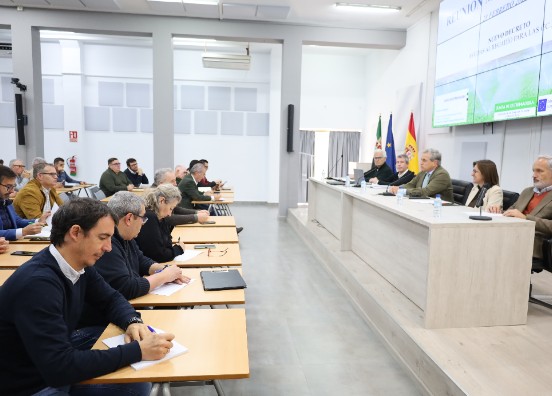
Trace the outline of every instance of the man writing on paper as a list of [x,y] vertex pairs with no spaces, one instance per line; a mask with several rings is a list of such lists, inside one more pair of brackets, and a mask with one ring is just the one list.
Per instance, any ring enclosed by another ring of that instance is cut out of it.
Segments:
[[[107,206],[98,201],[86,198],[75,198],[59,209],[54,215],[51,236],[52,244],[35,255],[9,278],[0,289],[0,379],[2,394],[17,395],[31,395],[39,392],[43,395],[93,395],[112,396],[124,394],[149,395],[151,384],[111,384],[107,387],[100,385],[79,385],[81,381],[112,372],[120,368],[142,360],[157,360],[165,356],[172,346],[173,334],[153,334],[143,323],[139,315],[120,293],[111,288],[92,266],[104,253],[111,250],[111,237],[114,231],[115,219]],[[106,350],[89,350],[90,346],[102,332],[102,328],[76,329],[85,302],[101,308],[110,321],[125,330],[127,344]]]
[[14,241],[28,235],[34,235],[41,232],[43,226],[46,222],[49,212],[41,216],[38,221],[22,219],[16,214],[11,201],[9,199],[10,194],[14,190],[16,181],[16,174],[9,168],[4,166],[0,166],[0,236],[8,240]]
[[55,186],[57,182],[57,172],[52,164],[44,163],[39,163],[33,167],[33,179],[26,184],[18,193],[14,201],[14,207],[17,214],[22,218],[31,219],[41,218],[44,214],[49,213],[55,204],[62,206],[63,202],[57,193]]
[[[111,242],[112,249],[104,254],[96,263],[95,268],[108,284],[118,291],[128,300],[145,295],[157,287],[169,282],[188,283],[190,279],[182,274],[182,270],[176,265],[169,266],[160,264],[143,255],[135,240],[147,218],[145,214],[145,207],[143,198],[133,193],[120,191],[114,194],[107,205],[118,220]],[[108,322],[98,307],[87,304],[80,321],[82,325],[88,326],[102,324],[107,326]]]
[[[434,197],[439,193],[442,199],[449,202],[453,202],[453,192],[451,179],[448,172],[440,165],[441,161],[441,155],[439,151],[434,149],[427,149],[423,151],[420,164],[421,168],[421,172],[417,175],[408,183],[401,186],[406,189],[407,194],[411,196]],[[388,190],[394,194],[398,193],[399,186],[392,186]]]

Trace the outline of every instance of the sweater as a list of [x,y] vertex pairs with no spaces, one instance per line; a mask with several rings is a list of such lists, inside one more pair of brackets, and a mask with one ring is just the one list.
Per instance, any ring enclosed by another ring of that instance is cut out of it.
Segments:
[[48,386],[59,387],[73,384],[115,371],[120,368],[141,360],[141,351],[138,342],[134,341],[128,344],[107,350],[80,350],[73,348],[69,337],[75,329],[85,302],[101,307],[110,321],[124,328],[131,318],[139,315],[119,293],[106,284],[93,267],[86,268],[75,285],[63,275],[58,263],[47,247],[20,267],[4,284],[0,289],[0,382],[2,386],[2,394],[15,395],[30,395]]
[[171,261],[177,256],[183,253],[183,249],[178,245],[173,245],[171,233],[174,227],[169,225],[166,221],[166,219],[159,220],[156,213],[150,210],[146,210],[146,216],[148,220],[143,226],[137,238],[135,239],[144,255],[160,263]]
[[[46,197],[42,190],[42,186],[37,179],[32,179],[18,192],[13,203],[15,211],[20,217],[28,219],[36,219],[42,216],[44,207],[46,202]],[[63,202],[57,193],[55,188],[51,188],[49,194],[50,203],[53,208],[55,202],[60,206],[64,203]]]
[[142,175],[140,175],[131,171],[131,170],[127,168],[123,171],[132,184],[136,187],[140,187],[141,184],[149,184],[149,181],[147,177],[144,172]]
[[108,168],[107,170],[102,173],[99,184],[99,188],[103,191],[106,196],[107,197],[112,195],[119,191],[127,191],[127,185],[132,184],[124,172],[120,172],[116,174],[115,172]]

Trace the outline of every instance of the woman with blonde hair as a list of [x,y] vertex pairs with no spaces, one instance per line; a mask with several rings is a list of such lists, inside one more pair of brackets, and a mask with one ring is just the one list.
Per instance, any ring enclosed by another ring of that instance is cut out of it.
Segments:
[[147,190],[144,197],[147,221],[143,226],[136,240],[144,255],[160,263],[171,261],[177,256],[184,252],[184,243],[179,243],[173,244],[171,234],[174,226],[170,225],[166,220],[181,200],[181,195],[178,188],[170,184],[162,184],[155,188]]

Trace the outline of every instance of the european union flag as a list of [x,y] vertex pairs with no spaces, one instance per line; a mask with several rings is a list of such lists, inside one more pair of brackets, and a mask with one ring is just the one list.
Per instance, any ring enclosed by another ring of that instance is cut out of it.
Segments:
[[396,157],[394,143],[394,139],[392,129],[392,114],[390,114],[386,141],[385,150],[387,158],[386,161],[387,164],[392,170],[394,174],[396,171]]
[[541,112],[546,111],[547,107],[547,99],[540,99],[538,102],[538,110],[536,111]]

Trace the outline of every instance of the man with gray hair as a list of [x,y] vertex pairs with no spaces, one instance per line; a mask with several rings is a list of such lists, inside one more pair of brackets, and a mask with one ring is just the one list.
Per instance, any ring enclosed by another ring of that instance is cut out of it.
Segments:
[[43,163],[39,163],[33,167],[33,179],[28,182],[17,194],[13,203],[16,213],[21,217],[27,219],[32,219],[41,218],[44,214],[49,213],[56,203],[59,207],[64,203],[57,193],[55,186],[57,182],[57,173],[53,164]]
[[[552,190],[552,156],[544,155],[539,155],[533,165],[533,186],[527,188],[522,191],[518,199],[503,215],[509,217],[514,217],[529,220],[535,222],[535,233],[533,257],[542,258],[542,240],[552,236],[552,193],[549,192]],[[499,213],[500,207],[491,207],[488,211]]]
[[377,148],[374,152],[373,160],[374,166],[368,171],[364,173],[364,177],[365,181],[372,183],[378,183],[379,181],[386,182],[390,181],[393,176],[393,171],[386,162],[386,151]]
[[16,175],[15,188],[16,192],[22,189],[29,181],[31,176],[31,172],[25,169],[25,166],[22,160],[18,159],[12,159],[9,163],[9,167],[13,170]]
[[392,178],[388,181],[378,180],[380,179],[376,178],[375,182],[381,185],[399,186],[407,183],[411,181],[415,176],[413,172],[408,169],[409,161],[409,157],[405,154],[399,154],[396,159],[396,168],[397,172],[394,173]]
[[180,191],[182,196],[182,200],[179,204],[180,207],[190,209],[195,208],[191,201],[205,201],[207,205],[211,201],[215,200],[215,194],[220,195],[219,193],[211,192],[213,191],[203,192],[199,191],[197,183],[202,180],[205,175],[206,170],[204,165],[201,163],[196,163],[191,169],[189,175],[186,175],[178,185]]
[[[105,253],[96,263],[95,268],[110,286],[117,290],[128,300],[142,296],[159,286],[169,282],[184,283],[189,282],[189,278],[183,275],[181,269],[177,266],[162,265],[145,256],[139,248],[135,240],[147,218],[145,214],[145,206],[143,198],[131,192],[120,191],[114,194],[107,205],[118,220],[111,241],[111,251]],[[106,324],[101,309],[86,305],[86,309],[81,318],[81,326],[101,325]]]
[[[401,186],[406,189],[408,195],[414,197],[434,197],[439,193],[444,201],[453,202],[453,192],[451,179],[449,174],[441,165],[441,155],[438,150],[429,148],[423,151],[420,163],[421,172],[408,183]],[[388,191],[395,194],[399,191],[399,186],[391,186]]]

